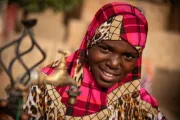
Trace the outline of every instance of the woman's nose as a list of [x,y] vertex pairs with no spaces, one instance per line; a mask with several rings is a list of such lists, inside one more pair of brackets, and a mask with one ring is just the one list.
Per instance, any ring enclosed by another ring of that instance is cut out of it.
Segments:
[[107,63],[108,67],[112,69],[118,69],[121,65],[122,60],[121,59],[120,55],[114,55],[110,57]]

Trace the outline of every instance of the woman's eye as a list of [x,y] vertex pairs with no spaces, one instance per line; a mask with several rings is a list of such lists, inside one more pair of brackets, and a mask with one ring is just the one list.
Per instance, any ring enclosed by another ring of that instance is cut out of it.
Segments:
[[136,57],[134,57],[134,56],[128,53],[127,53],[123,55],[124,58],[128,60],[130,60]]
[[99,46],[102,51],[108,53],[106,52],[110,52],[110,51],[107,47],[101,46]]

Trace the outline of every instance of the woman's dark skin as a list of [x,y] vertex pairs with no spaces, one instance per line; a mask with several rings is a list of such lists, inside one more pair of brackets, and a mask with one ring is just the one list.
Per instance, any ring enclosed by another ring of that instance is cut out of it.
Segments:
[[125,41],[121,40],[115,41],[111,40],[107,40],[99,43],[88,49],[88,59],[90,68],[95,79],[100,86],[104,88],[108,88],[112,86],[118,82],[130,72],[132,71],[136,64],[138,57],[138,53],[135,48]]

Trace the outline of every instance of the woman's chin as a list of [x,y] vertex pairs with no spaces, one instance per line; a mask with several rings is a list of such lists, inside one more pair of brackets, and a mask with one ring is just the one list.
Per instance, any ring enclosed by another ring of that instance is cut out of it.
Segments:
[[103,88],[109,88],[113,86],[114,84],[115,83],[110,83],[106,81],[100,80],[102,81],[97,81],[98,85]]

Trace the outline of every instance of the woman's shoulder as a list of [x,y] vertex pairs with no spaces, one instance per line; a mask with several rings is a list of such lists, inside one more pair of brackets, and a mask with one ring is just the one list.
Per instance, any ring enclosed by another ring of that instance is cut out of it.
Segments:
[[151,107],[158,107],[158,103],[156,99],[151,95],[143,88],[140,89],[140,94],[141,100],[145,101],[150,104],[153,106]]

